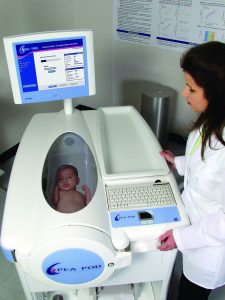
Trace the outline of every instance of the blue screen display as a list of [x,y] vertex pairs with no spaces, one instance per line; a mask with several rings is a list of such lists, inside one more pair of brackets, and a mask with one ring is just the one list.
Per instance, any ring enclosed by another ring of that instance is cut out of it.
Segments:
[[22,99],[22,103],[29,103],[42,102],[66,99],[67,98],[75,98],[89,95],[88,80],[87,52],[86,39],[85,37],[78,37],[74,38],[38,41],[32,42],[14,43],[13,46],[14,56],[16,63],[16,70],[19,84],[20,94]]

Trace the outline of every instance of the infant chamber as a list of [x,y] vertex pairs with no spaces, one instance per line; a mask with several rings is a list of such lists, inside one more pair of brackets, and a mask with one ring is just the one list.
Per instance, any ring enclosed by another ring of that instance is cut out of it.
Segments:
[[45,196],[47,202],[52,206],[51,200],[56,179],[57,170],[65,166],[72,166],[76,168],[78,172],[79,182],[76,188],[79,192],[83,193],[81,186],[85,184],[90,190],[91,196],[91,200],[96,190],[98,177],[97,174],[97,168],[94,157],[88,145],[81,136],[75,133],[71,132],[66,132],[59,136],[53,143],[48,153],[44,164],[42,178],[42,184],[43,192]]
[[[32,290],[36,292],[46,290],[54,290],[66,287],[82,286],[95,286],[106,280],[119,266],[118,261],[119,257],[112,245],[105,194],[98,166],[96,162],[96,155],[88,129],[79,110],[71,116],[65,116],[64,112],[36,115],[27,128],[19,147],[12,172],[6,202],[1,240],[1,245],[7,258],[11,261],[15,261],[19,269],[22,269]],[[85,184],[90,188],[91,200],[89,204],[80,211],[68,214],[60,213],[53,208],[51,202],[51,195],[56,171],[58,167],[65,164],[77,167],[81,184]]]

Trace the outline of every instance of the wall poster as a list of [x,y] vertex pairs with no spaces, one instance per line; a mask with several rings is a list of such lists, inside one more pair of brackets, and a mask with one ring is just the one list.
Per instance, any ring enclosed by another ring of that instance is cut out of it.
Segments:
[[186,0],[114,0],[114,38],[118,40],[124,40],[148,45],[158,47],[181,51],[192,45],[214,40],[225,42],[225,0],[210,0],[206,1]]

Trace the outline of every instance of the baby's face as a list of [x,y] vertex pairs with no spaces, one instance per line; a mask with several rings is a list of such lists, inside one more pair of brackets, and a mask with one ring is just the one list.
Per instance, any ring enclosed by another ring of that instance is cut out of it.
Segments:
[[67,191],[71,191],[75,190],[76,185],[79,184],[79,179],[76,175],[73,170],[69,168],[64,168],[66,169],[61,170],[58,175],[58,185],[60,189],[60,190]]

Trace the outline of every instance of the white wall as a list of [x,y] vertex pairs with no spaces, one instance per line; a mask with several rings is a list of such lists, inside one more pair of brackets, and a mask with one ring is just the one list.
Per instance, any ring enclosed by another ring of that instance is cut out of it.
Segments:
[[128,42],[113,40],[113,12],[113,1],[97,0],[93,1],[87,0],[68,0],[64,1],[58,0],[22,0],[18,1],[6,0],[0,0],[0,121],[0,134],[1,138],[0,147],[0,153],[19,142],[24,131],[32,115],[39,112],[57,111],[63,107],[61,101],[42,104],[16,105],[13,102],[2,39],[3,36],[39,31],[67,29],[94,29],[94,42],[96,73],[96,95],[74,101],[74,106],[78,103],[94,107],[131,104],[140,110],[141,100],[141,92],[153,82],[171,87],[175,92],[173,104],[173,122],[172,131],[186,135],[186,126],[195,115],[191,112],[184,100],[179,95],[184,83],[182,73],[179,66],[180,53],[176,52]]
[[96,95],[85,99],[81,99],[80,103],[85,105],[90,106],[95,108],[103,106],[108,106],[113,105],[113,51],[112,28],[112,7],[113,1],[105,0],[97,0],[93,1],[87,0],[80,0],[76,1],[75,10],[76,15],[75,22],[75,27],[79,29],[80,28],[88,28],[94,30],[94,43],[95,61],[96,83]]
[[183,73],[180,67],[180,57],[182,53],[175,51],[158,48],[129,42],[119,41],[115,41],[115,89],[117,92],[117,101],[121,104],[131,104],[140,110],[141,104],[141,96],[142,92],[147,90],[155,85],[163,85],[169,87],[174,91],[174,95],[171,99],[172,109],[172,117],[171,130],[176,133],[187,135],[187,128],[190,123],[196,116],[187,105],[184,98],[180,94],[184,84]]

